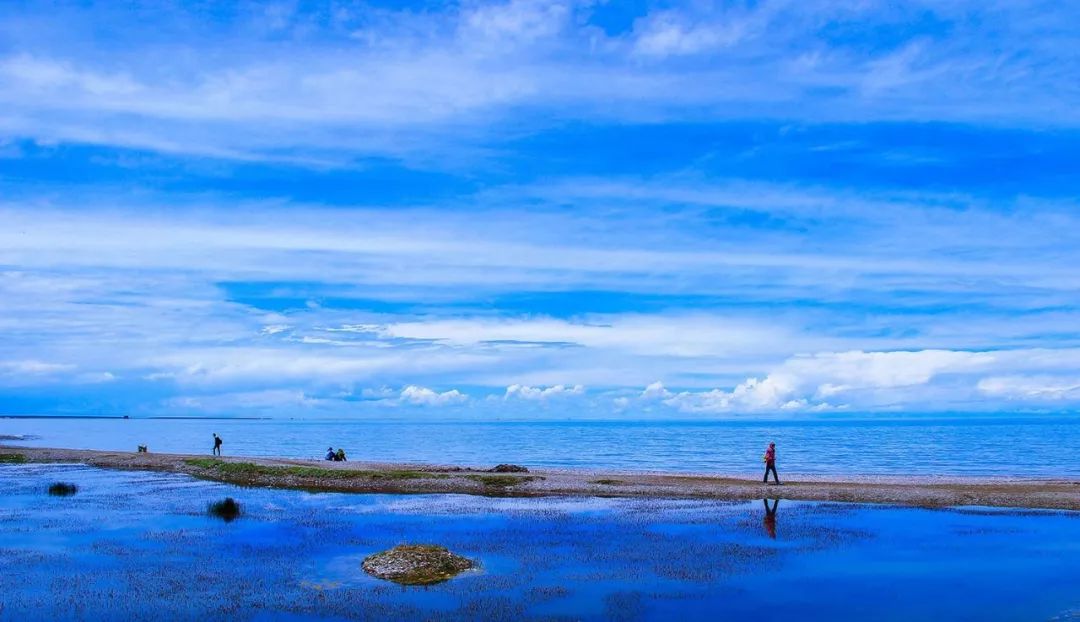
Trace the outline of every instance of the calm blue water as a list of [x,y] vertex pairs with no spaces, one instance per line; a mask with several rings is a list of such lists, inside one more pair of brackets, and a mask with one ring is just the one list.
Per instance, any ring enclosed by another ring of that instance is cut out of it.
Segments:
[[[550,620],[1077,620],[1080,610],[1080,513],[970,509],[940,510],[780,501],[774,518],[768,519],[761,501],[746,503],[583,499],[492,499],[465,496],[312,494],[296,491],[248,489],[175,475],[51,465],[0,466],[0,611],[2,620]],[[370,578],[359,569],[364,556],[403,543],[438,543],[478,561],[482,569],[429,588],[405,588]],[[208,502],[234,496],[245,510],[242,517],[228,524],[205,514]],[[80,486],[74,497],[52,498],[45,491],[53,481],[69,481]]]
[[37,439],[18,443],[26,445],[133,451],[139,443],[148,445],[151,451],[174,453],[209,453],[214,431],[224,438],[226,455],[320,458],[328,446],[344,447],[353,460],[436,463],[482,466],[505,462],[534,466],[752,473],[760,469],[760,457],[768,441],[777,442],[780,472],[810,474],[891,474],[1080,477],[1080,419],[1070,414],[1042,418],[946,419],[849,421],[600,422],[324,421],[286,420],[0,419],[0,435],[36,435]]

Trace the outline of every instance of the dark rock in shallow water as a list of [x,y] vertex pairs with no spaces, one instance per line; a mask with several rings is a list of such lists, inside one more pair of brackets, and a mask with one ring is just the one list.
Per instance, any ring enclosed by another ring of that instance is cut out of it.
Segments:
[[430,585],[446,581],[466,570],[473,569],[477,565],[470,559],[452,553],[444,547],[435,545],[400,545],[392,549],[368,556],[362,563],[363,570],[375,577],[404,585]]
[[524,473],[529,472],[527,468],[522,466],[510,464],[500,464],[489,470],[489,472],[498,473]]
[[231,522],[240,516],[242,512],[240,504],[230,497],[225,498],[227,499],[209,504],[208,513],[219,518],[227,522]]
[[53,496],[70,496],[76,494],[78,487],[74,484],[61,482],[57,482],[50,485],[48,493]]

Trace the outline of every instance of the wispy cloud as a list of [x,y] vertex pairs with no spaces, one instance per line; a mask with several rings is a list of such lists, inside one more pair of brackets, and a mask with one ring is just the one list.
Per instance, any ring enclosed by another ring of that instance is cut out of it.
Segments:
[[[911,5],[769,2],[749,6],[699,4],[652,9],[638,16],[628,32],[605,29],[594,3],[513,1],[444,6],[435,10],[355,8],[344,12],[318,3],[268,19],[257,11],[226,16],[176,7],[161,17],[205,27],[178,29],[167,43],[142,37],[133,16],[111,6],[88,12],[64,5],[50,8],[46,26],[32,4],[4,9],[16,43],[0,61],[0,96],[8,110],[2,132],[44,141],[73,141],[240,159],[307,158],[341,163],[370,154],[410,157],[440,141],[460,147],[465,143],[492,143],[491,128],[540,128],[523,110],[545,110],[543,117],[577,121],[726,117],[792,119],[810,122],[892,120],[990,122],[1031,126],[1075,126],[1079,119],[1061,86],[1077,82],[1076,34],[1064,26],[1074,14],[1052,22],[1041,17],[1070,9],[1030,1],[992,9],[978,3],[916,3]],[[112,46],[101,46],[91,35],[97,28],[110,32]],[[882,32],[878,41],[858,33]]]

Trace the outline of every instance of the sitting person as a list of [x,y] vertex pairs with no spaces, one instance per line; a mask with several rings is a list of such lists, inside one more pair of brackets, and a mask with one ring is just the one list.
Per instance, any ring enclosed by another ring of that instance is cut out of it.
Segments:
[[339,448],[335,456],[335,460],[338,461],[347,461],[347,459],[344,450],[341,448]]
[[331,461],[335,460],[336,456],[334,451],[332,447],[329,447],[325,456],[325,460],[327,461]]

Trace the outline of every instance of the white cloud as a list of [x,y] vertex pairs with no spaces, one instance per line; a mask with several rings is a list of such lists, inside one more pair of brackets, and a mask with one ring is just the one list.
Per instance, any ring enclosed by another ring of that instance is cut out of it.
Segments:
[[77,365],[66,363],[50,362],[31,359],[0,361],[0,384],[11,386],[27,386],[68,383],[82,385],[102,383],[114,380],[115,376],[109,372],[79,372]]
[[117,376],[110,372],[89,372],[76,375],[72,380],[74,382],[78,384],[90,384],[114,382],[118,379]]
[[502,50],[504,54],[508,47],[532,44],[539,40],[554,36],[567,27],[571,9],[566,3],[534,0],[512,0],[504,3],[474,5],[463,14],[459,37],[471,49],[484,44],[496,44],[492,51]]
[[32,93],[54,90],[73,92],[81,91],[96,96],[113,97],[135,95],[141,90],[140,85],[127,76],[116,74],[112,75],[79,69],[69,63],[45,60],[23,53],[8,57],[0,60],[0,75],[4,75],[19,82]]
[[383,400],[399,396],[399,392],[387,386],[382,386],[380,387],[366,387],[361,390],[360,395],[366,399],[370,399]]
[[11,375],[48,375],[75,369],[75,365],[48,362],[37,360],[18,360],[16,361],[0,361],[0,373]]
[[239,410],[274,410],[282,408],[312,407],[322,403],[319,399],[309,396],[303,390],[283,389],[268,389],[270,390],[230,392],[217,394],[195,395],[182,395],[166,399],[163,404],[170,409],[184,409],[218,413]]
[[504,395],[504,399],[516,398],[525,400],[542,401],[552,398],[583,395],[585,391],[584,385],[578,385],[568,386],[559,384],[547,387],[537,387],[515,384],[507,387]]
[[989,353],[925,350],[909,352],[830,352],[789,358],[762,378],[751,377],[729,390],[671,392],[658,382],[649,385],[638,398],[643,401],[659,401],[680,411],[696,413],[709,413],[820,409],[846,406],[844,400],[852,400],[859,406],[872,406],[878,391],[924,386],[943,374],[968,374],[992,367],[998,358]]
[[469,397],[455,389],[442,392],[437,392],[429,388],[412,385],[403,388],[400,394],[400,402],[407,404],[423,406],[440,406],[465,403]]
[[649,400],[664,399],[669,397],[673,394],[666,389],[661,382],[657,381],[647,386],[641,394],[641,398],[645,400]]
[[621,314],[617,316],[597,316],[576,321],[545,317],[495,319],[483,318],[434,319],[359,327],[355,330],[375,332],[385,337],[437,341],[458,345],[526,343],[562,344],[623,351],[641,354],[678,356],[682,357],[717,356],[726,353],[760,350],[764,344],[783,342],[789,346],[798,337],[781,326],[741,318],[683,314],[677,316]]
[[396,352],[378,348],[350,355],[319,354],[283,348],[231,347],[211,348],[182,348],[172,354],[148,358],[143,364],[159,370],[148,375],[151,380],[174,380],[179,383],[198,384],[311,382],[316,384],[360,382],[386,375],[453,370],[463,371],[476,364],[488,361],[488,357],[466,353],[442,352]]
[[1080,376],[1032,375],[1034,376],[995,376],[982,379],[977,386],[979,390],[989,396],[1014,400],[1051,401],[1080,400]]
[[680,11],[669,10],[652,13],[636,22],[634,30],[633,51],[639,55],[660,58],[671,56],[692,55],[736,45],[750,34],[751,24],[745,17],[728,15],[726,19],[709,21],[697,21]]

